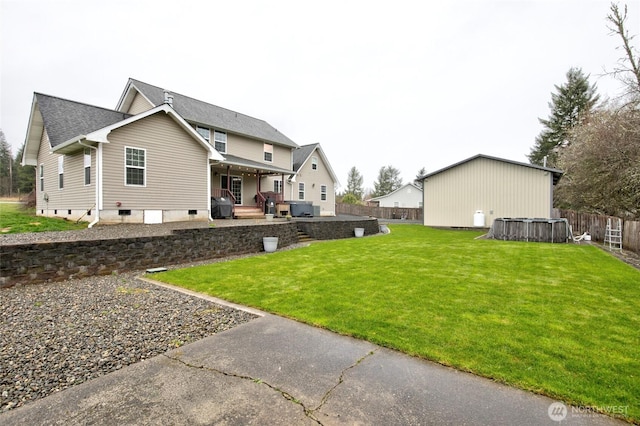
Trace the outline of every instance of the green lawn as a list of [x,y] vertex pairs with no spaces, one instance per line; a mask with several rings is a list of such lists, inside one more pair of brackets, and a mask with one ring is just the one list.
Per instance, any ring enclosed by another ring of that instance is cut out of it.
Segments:
[[83,229],[87,227],[86,223],[77,223],[57,218],[49,218],[40,216],[36,216],[34,209],[26,209],[20,204],[4,203],[0,203],[0,234],[51,231],[59,231],[77,229]]
[[580,245],[508,242],[476,239],[478,232],[437,230],[417,225],[395,225],[389,235],[315,243],[308,247],[152,275],[157,279],[353,336],[578,405],[599,407],[627,406],[627,420],[640,421],[640,272],[595,247]]

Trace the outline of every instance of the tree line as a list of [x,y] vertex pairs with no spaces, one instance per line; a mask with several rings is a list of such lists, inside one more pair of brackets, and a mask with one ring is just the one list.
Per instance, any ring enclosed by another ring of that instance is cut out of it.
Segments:
[[35,168],[32,166],[22,166],[21,162],[24,146],[17,152],[15,156],[12,156],[11,147],[5,136],[4,132],[0,128],[0,197],[6,197],[26,195],[33,191],[35,183]]

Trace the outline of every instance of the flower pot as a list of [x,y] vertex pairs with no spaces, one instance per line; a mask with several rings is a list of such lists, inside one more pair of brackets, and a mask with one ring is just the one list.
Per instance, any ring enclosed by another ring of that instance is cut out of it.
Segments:
[[362,237],[364,234],[364,228],[356,228],[354,229],[355,237]]
[[275,214],[265,214],[266,220],[266,221],[271,222],[269,221],[273,221],[274,215]]
[[263,237],[263,244],[265,252],[275,252],[277,249],[278,241],[278,237]]

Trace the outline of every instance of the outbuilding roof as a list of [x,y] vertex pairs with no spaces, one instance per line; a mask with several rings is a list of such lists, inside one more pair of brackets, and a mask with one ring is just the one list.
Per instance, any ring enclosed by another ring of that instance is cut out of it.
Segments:
[[417,180],[424,180],[428,178],[471,161],[482,158],[530,168],[543,170],[553,174],[553,184],[556,185],[564,173],[562,170],[544,167],[533,164],[519,162],[481,154],[479,154],[474,156],[453,164],[421,177]]
[[[297,149],[298,145],[282,133],[265,121],[202,101],[174,92],[169,92],[172,96],[172,107],[186,120],[192,123],[217,129]],[[137,91],[154,106],[165,104],[165,89],[134,79],[130,78],[124,92],[119,101],[116,110],[126,110],[132,101]]]

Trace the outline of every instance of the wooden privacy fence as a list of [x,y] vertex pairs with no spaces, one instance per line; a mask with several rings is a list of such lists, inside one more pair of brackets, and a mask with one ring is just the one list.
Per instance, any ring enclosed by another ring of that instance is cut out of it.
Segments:
[[[579,236],[586,232],[590,234],[592,241],[604,242],[607,219],[611,219],[613,226],[617,226],[618,217],[577,212],[572,210],[554,209],[553,216],[557,218],[566,218],[570,224],[574,236]],[[623,250],[628,250],[636,252],[640,252],[640,221],[632,221],[622,219],[622,236]]]
[[336,203],[336,214],[342,214],[360,216],[369,216],[381,219],[403,219],[413,221],[423,221],[423,209],[419,208],[393,207],[379,207],[340,203]]

